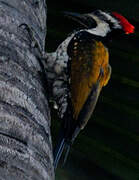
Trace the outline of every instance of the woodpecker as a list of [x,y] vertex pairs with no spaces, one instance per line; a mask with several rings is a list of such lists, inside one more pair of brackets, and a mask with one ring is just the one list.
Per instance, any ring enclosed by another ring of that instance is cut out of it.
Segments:
[[60,117],[62,125],[60,131],[60,137],[57,145],[54,151],[54,167],[56,168],[61,157],[63,151],[66,149],[64,162],[66,160],[69,150],[75,139],[81,130],[85,127],[93,112],[98,98],[101,90],[103,86],[107,85],[111,75],[111,67],[109,64],[109,53],[105,43],[108,40],[114,35],[114,36],[122,34],[129,34],[134,32],[134,26],[129,23],[127,19],[118,13],[114,12],[109,13],[101,10],[97,10],[87,14],[81,14],[69,12],[65,14],[75,20],[82,25],[81,29],[70,34],[58,47],[55,52],[49,53],[47,55],[46,69],[49,83],[51,86],[53,99],[54,99],[57,105],[59,117]]

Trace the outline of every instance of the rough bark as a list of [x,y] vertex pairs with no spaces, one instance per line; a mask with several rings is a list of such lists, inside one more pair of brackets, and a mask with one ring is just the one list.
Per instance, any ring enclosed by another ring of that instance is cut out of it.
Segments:
[[43,71],[43,67],[41,63],[42,52],[44,51],[46,31],[46,7],[45,0],[4,0],[0,2],[0,180],[4,179],[9,180],[28,180],[26,179],[35,180],[54,179],[52,151],[50,128],[50,119],[49,108],[47,102],[45,84],[43,78],[45,81],[45,76]]

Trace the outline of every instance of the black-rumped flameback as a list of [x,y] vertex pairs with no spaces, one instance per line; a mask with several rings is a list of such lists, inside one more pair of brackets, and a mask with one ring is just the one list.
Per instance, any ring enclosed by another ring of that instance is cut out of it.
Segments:
[[122,34],[129,34],[134,32],[134,26],[129,23],[126,18],[119,14],[115,12],[110,13],[98,10],[91,13],[86,14],[68,13],[65,14],[69,16],[80,23],[84,27],[80,30],[73,33],[64,40],[58,47],[56,51],[47,55],[47,67],[46,67],[49,83],[52,89],[52,96],[55,101],[57,105],[59,117],[60,117],[62,126],[60,130],[60,137],[57,145],[54,151],[54,167],[56,168],[62,153],[64,149],[68,149],[65,154],[65,159],[74,140],[80,131],[84,128],[93,112],[99,95],[102,88],[104,86],[108,83],[111,75],[111,67],[109,64],[109,53],[107,47],[105,46],[105,42],[114,35],[114,36]]

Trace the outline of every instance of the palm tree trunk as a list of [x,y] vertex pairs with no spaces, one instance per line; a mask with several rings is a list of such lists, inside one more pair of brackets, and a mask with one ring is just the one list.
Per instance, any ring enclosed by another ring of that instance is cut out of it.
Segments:
[[45,44],[46,28],[46,7],[45,0],[5,0],[0,2],[0,180],[23,180],[45,180],[54,179],[52,148],[50,129],[50,115],[46,95],[46,89],[45,76],[41,62]]

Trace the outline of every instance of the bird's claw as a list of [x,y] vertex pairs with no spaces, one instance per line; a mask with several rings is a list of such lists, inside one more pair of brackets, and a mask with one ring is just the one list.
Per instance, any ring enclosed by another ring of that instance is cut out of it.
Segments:
[[30,28],[28,24],[24,23],[23,23],[19,25],[19,28],[23,27],[22,28],[24,27],[24,31],[25,29],[28,33],[30,39],[31,45],[32,49],[33,48],[37,45],[37,43],[34,37],[33,33],[33,29],[31,27]]

